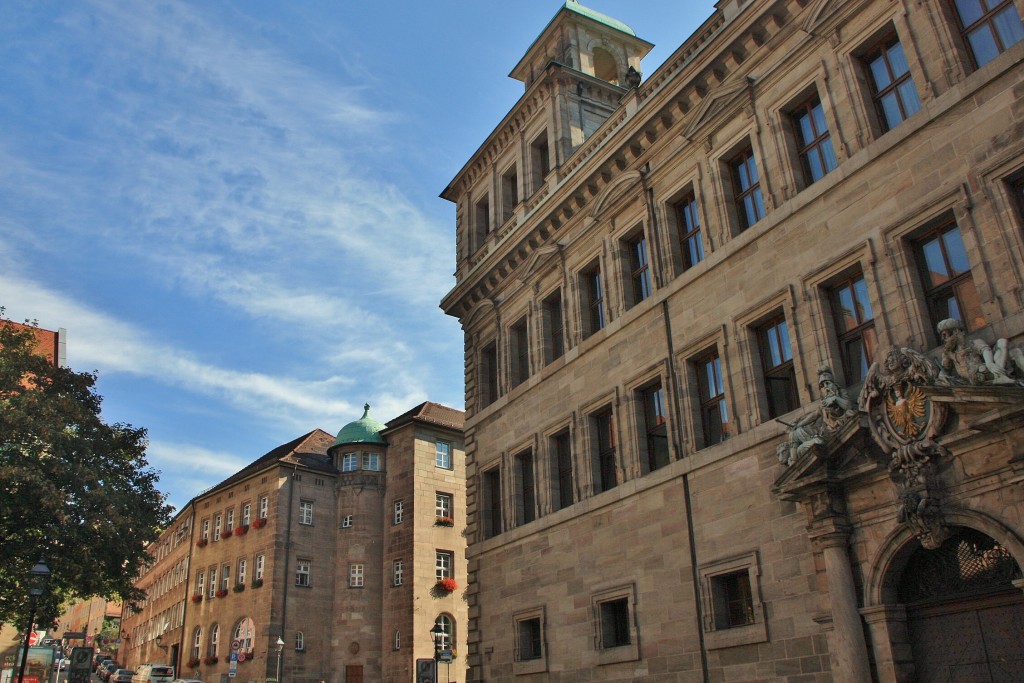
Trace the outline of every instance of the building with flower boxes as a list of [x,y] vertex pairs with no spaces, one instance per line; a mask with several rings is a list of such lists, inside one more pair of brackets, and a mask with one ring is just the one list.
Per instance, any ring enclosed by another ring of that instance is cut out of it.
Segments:
[[[431,631],[438,624],[443,648],[457,652],[466,639],[466,602],[458,587],[466,575],[464,527],[464,471],[461,411],[427,402],[383,425],[366,412],[334,436],[317,429],[275,449],[188,503],[153,548],[154,562],[137,583],[149,593],[138,614],[126,609],[121,625],[125,635],[124,664],[130,668],[146,662],[175,664],[180,675],[211,681],[230,673],[249,682],[276,679],[279,663],[282,677],[290,682],[412,680],[415,660],[435,654]],[[466,680],[453,665],[452,680]]]

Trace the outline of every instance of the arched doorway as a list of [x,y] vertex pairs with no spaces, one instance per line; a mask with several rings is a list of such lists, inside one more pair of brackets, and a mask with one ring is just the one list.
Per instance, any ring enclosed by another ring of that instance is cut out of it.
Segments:
[[1021,569],[1007,549],[985,534],[966,527],[955,527],[947,540],[936,550],[917,549],[907,560],[898,583],[898,601],[906,606],[908,635],[913,655],[916,680],[922,683],[988,683],[1018,681],[1024,668],[1024,593],[1012,583],[1022,578]]

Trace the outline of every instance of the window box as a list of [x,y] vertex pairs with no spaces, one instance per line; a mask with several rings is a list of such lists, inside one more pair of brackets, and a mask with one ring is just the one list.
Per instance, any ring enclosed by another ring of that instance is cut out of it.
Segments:
[[222,598],[227,596],[228,592],[226,589],[218,589],[215,594],[217,598]]
[[261,578],[257,578],[252,581],[252,586],[253,588],[257,588],[262,587],[263,583],[263,579]]
[[196,543],[196,546],[200,548],[204,547],[208,544],[208,540],[204,538],[200,538]]
[[219,660],[217,656],[208,656],[203,658],[202,662],[206,665],[213,665],[217,664]]
[[449,576],[438,581],[436,585],[437,590],[444,593],[450,593],[458,588],[457,581]]
[[245,589],[245,584],[238,583],[233,586],[232,590],[236,593],[240,593],[244,591]]
[[222,533],[222,538],[226,539],[227,538],[231,537],[233,534],[233,530],[230,528],[226,528]]
[[193,603],[198,603],[202,601],[203,599],[203,595],[201,594],[194,594],[190,597]]
[[448,527],[454,527],[454,519],[450,517],[437,516],[435,523],[435,526]]
[[249,525],[244,524],[239,526],[235,527],[234,532],[235,535],[239,536],[243,535],[247,533],[249,529]]
[[192,658],[187,661],[186,666],[189,668],[193,669],[199,666],[201,660],[198,658]]
[[253,528],[260,529],[265,526],[267,522],[267,518],[257,518],[252,525]]

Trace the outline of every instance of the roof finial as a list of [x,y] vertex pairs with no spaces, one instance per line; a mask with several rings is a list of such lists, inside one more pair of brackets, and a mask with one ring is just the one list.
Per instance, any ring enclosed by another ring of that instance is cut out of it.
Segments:
[[363,417],[366,417],[368,414],[370,409],[370,405],[368,402],[364,404],[364,413]]

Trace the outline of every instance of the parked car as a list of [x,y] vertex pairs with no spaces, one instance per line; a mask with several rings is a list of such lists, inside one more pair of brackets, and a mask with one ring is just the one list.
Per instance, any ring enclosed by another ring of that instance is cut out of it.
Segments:
[[99,667],[103,662],[111,659],[111,655],[108,653],[98,653],[94,655],[92,667],[93,671],[98,671]]
[[116,662],[111,661],[101,666],[98,672],[100,679],[106,683],[108,682],[113,672],[119,669],[120,667]]
[[130,683],[131,679],[134,674],[134,670],[121,668],[116,670],[109,676],[108,683]]
[[171,683],[205,683],[201,679],[191,678],[186,679],[176,679]]
[[175,672],[174,667],[163,664],[144,664],[137,667],[135,675],[131,678],[131,683],[171,683],[175,677]]

